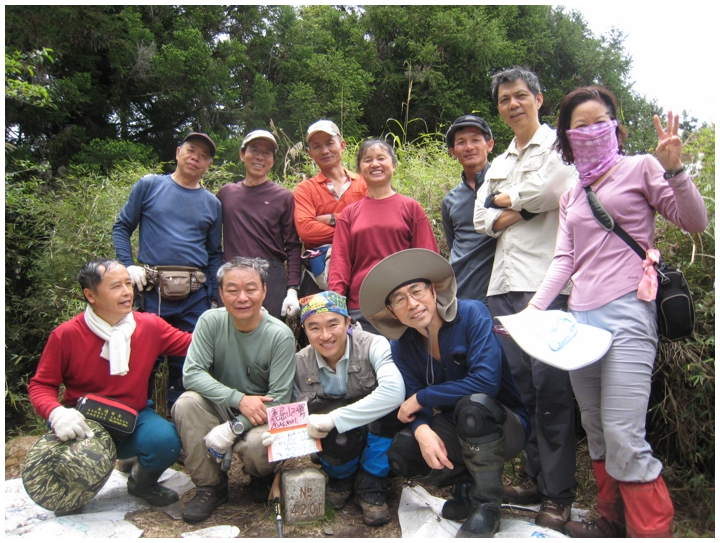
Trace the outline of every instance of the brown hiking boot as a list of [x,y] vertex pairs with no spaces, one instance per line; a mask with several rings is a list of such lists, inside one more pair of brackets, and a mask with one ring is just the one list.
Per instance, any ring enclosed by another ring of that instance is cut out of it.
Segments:
[[335,510],[339,510],[343,508],[353,491],[354,481],[354,477],[350,477],[343,479],[339,479],[330,477],[325,492],[325,498]]
[[362,509],[362,518],[364,523],[369,526],[378,526],[386,524],[391,521],[391,514],[387,503],[375,504],[361,500],[356,494],[355,499],[355,503]]
[[551,500],[543,500],[539,511],[535,519],[535,525],[549,528],[564,534],[564,529],[570,518],[571,509],[571,505],[564,505]]
[[536,482],[530,476],[525,476],[519,485],[511,486],[505,486],[504,491],[503,502],[505,503],[521,505],[526,505],[540,503],[542,500],[541,495],[539,494]]
[[210,517],[216,508],[228,501],[228,491],[227,486],[221,488],[213,487],[197,488],[195,495],[186,505],[182,513],[183,520],[188,523],[195,523],[203,521]]
[[572,538],[624,538],[626,535],[624,529],[617,525],[608,521],[604,517],[599,517],[592,521],[569,521],[565,527],[565,534]]

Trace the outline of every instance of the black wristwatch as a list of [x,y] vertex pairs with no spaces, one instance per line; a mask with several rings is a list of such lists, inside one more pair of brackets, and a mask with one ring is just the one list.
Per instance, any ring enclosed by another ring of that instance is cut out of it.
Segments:
[[685,168],[686,167],[682,166],[678,169],[665,171],[663,175],[664,179],[667,180],[671,179],[675,177],[681,173],[685,171]]
[[335,214],[331,214],[330,217],[330,226],[336,227],[336,219]]
[[230,419],[229,423],[232,430],[234,434],[238,436],[242,434],[243,433],[245,429],[244,425],[239,419],[235,418],[231,420]]

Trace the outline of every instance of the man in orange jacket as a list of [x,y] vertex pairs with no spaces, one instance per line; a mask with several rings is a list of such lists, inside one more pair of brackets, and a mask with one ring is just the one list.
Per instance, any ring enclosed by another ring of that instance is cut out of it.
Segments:
[[[366,196],[367,188],[362,176],[346,170],[342,164],[342,156],[346,148],[346,144],[336,124],[329,120],[320,120],[308,127],[307,136],[308,154],[321,170],[317,175],[301,182],[294,190],[295,204],[294,219],[297,231],[307,251],[332,243],[337,218],[346,206]],[[300,297],[326,290],[317,286],[309,273],[305,273],[300,288]]]

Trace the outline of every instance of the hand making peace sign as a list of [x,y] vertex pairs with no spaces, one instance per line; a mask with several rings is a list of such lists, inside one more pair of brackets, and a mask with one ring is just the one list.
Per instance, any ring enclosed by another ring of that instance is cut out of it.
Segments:
[[682,165],[681,159],[682,145],[682,141],[678,135],[679,119],[678,115],[673,116],[672,110],[668,112],[667,131],[663,130],[661,122],[657,115],[654,116],[654,122],[659,141],[655,154],[658,160],[666,171],[679,169]]

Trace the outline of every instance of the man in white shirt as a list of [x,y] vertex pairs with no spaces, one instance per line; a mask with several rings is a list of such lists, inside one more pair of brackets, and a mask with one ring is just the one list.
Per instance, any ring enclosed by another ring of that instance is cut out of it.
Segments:
[[[523,310],[541,283],[552,260],[559,221],[559,200],[561,195],[578,181],[575,167],[566,165],[552,148],[556,136],[554,130],[539,121],[539,110],[544,101],[537,75],[526,69],[517,67],[494,75],[492,83],[492,94],[502,118],[515,134],[506,152],[494,159],[477,194],[474,221],[476,231],[498,238],[488,293],[488,305],[492,316],[511,315]],[[521,485],[505,488],[505,500],[511,503],[542,503],[535,523],[563,532],[575,494],[575,449],[573,396],[568,373],[531,358],[521,350],[509,336],[501,336],[502,343],[524,402],[529,410],[532,429],[526,448],[525,478]],[[548,309],[566,309],[569,284]]]

